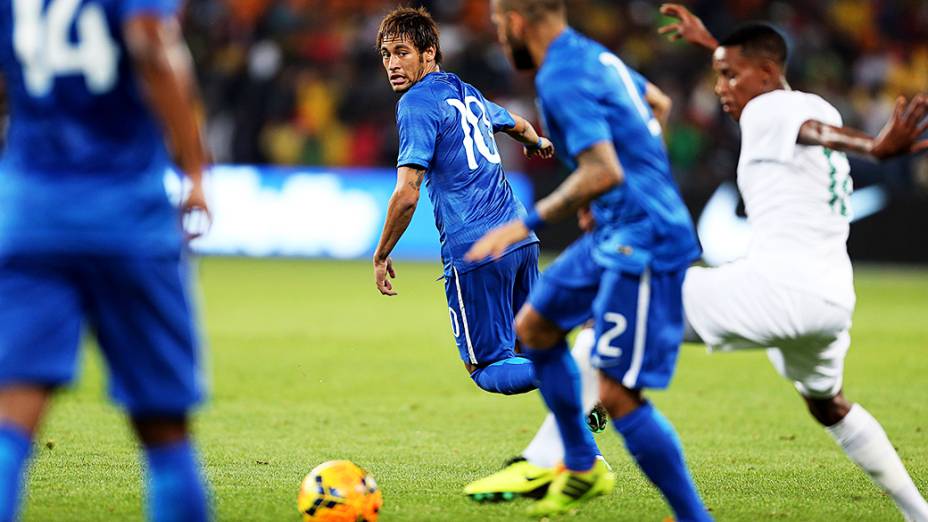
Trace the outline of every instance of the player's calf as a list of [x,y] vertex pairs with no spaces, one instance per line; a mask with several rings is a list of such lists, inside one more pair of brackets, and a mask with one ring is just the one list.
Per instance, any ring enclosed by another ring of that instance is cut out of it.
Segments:
[[668,420],[652,405],[643,399],[640,391],[627,388],[607,375],[602,375],[600,379],[601,385],[601,400],[612,417],[615,429],[623,438],[627,448],[642,471],[661,492],[672,508],[678,520],[707,521],[712,520],[700,497],[687,467],[678,435]]
[[822,399],[806,397],[803,397],[810,413],[820,424],[826,427],[832,426],[836,424],[846,417],[851,408],[851,404],[846,399],[840,390],[834,397]]
[[136,416],[131,419],[137,434],[143,443],[147,475],[147,503],[148,519],[154,522],[172,522],[179,521],[204,522],[210,519],[206,484],[196,452],[189,438],[186,416],[158,417],[142,417]]
[[921,495],[904,466],[895,449],[879,422],[859,404],[850,404],[840,391],[836,396],[828,399],[817,399],[805,397],[811,413],[842,448],[848,457],[867,473],[874,482],[893,499],[899,509],[907,520],[928,522],[928,503]]

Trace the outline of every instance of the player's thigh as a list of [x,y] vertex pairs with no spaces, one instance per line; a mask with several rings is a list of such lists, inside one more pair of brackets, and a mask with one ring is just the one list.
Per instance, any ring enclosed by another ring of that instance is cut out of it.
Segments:
[[451,276],[446,279],[445,287],[453,335],[463,362],[476,365],[489,364],[513,356],[515,344],[513,297],[522,263],[523,249],[519,249],[504,256],[496,262],[487,263],[465,272],[453,268]]
[[683,298],[686,320],[703,341],[712,348],[723,349],[760,348],[771,346],[770,339],[781,337],[787,329],[782,323],[785,316],[781,311],[784,307],[782,293],[768,279],[746,262],[739,261],[714,268],[692,267],[687,270],[683,287]]
[[201,358],[190,287],[188,265],[182,257],[157,258],[115,258],[101,259],[93,271],[88,272],[86,289],[89,319],[97,334],[100,346],[110,371],[110,393],[114,400],[124,406],[134,417],[157,416],[183,416],[202,399],[204,392],[200,368]]
[[599,368],[607,377],[629,389],[665,388],[672,377],[683,335],[683,309],[681,293],[684,271],[653,273],[649,270],[639,275],[609,270],[605,274],[593,307],[597,338],[593,353],[593,365]]
[[799,317],[807,317],[817,329],[809,331],[802,335],[780,341],[775,348],[768,349],[768,356],[778,373],[792,382],[803,396],[815,399],[831,398],[841,390],[843,383],[844,364],[851,342],[849,331],[851,312],[809,296],[804,296],[807,306],[798,306]]
[[68,258],[46,255],[0,256],[0,386],[15,384],[34,384],[55,386],[67,383],[73,379],[79,347],[82,313],[80,296],[74,282],[71,263]]
[[540,251],[539,245],[537,244],[528,245],[520,249],[519,269],[516,275],[512,296],[512,306],[513,310],[516,315],[526,301],[531,291],[534,287],[540,275],[538,266]]
[[558,257],[540,276],[529,294],[527,303],[546,320],[565,332],[569,331],[589,320],[592,314],[592,304],[600,285],[603,269],[593,261],[592,253],[593,243],[590,235],[586,235],[577,240],[563,252]]

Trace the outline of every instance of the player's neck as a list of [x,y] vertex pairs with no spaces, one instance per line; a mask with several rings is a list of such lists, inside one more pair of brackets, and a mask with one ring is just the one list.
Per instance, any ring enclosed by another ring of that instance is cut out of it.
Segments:
[[763,91],[759,94],[766,94],[770,92],[774,92],[779,90],[792,91],[791,87],[786,80],[785,77],[781,76],[777,84],[768,90]]
[[557,18],[550,18],[533,26],[531,31],[526,36],[526,45],[531,56],[538,69],[543,64],[550,46],[568,27],[565,21]]
[[431,63],[424,68],[421,73],[416,83],[421,81],[426,78],[429,74],[437,72],[441,72],[440,66],[435,63]]

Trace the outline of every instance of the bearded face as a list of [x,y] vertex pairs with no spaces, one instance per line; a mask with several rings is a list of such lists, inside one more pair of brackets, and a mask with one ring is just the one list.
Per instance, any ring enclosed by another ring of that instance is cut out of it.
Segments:
[[516,12],[504,10],[501,0],[493,0],[491,19],[497,30],[497,36],[500,43],[515,68],[519,70],[536,70],[537,65],[532,58],[524,38],[525,20]]
[[507,29],[506,39],[511,61],[516,69],[521,70],[535,70],[537,66],[529,51],[528,47],[524,40],[515,36],[510,29]]

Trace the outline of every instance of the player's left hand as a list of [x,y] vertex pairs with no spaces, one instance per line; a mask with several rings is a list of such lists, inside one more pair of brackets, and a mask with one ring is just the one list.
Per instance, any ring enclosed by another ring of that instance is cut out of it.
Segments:
[[919,152],[928,148],[928,140],[917,141],[928,129],[928,96],[919,93],[907,105],[904,97],[898,97],[892,116],[874,140],[871,150],[872,156],[878,159],[884,159],[901,154]]
[[373,263],[374,267],[375,283],[379,292],[383,295],[390,296],[394,296],[398,294],[393,288],[390,279],[396,278],[396,273],[391,258],[388,257],[383,261],[375,259]]
[[499,259],[509,246],[528,237],[530,232],[521,219],[518,219],[498,227],[488,232],[472,246],[465,256],[466,260],[472,262],[478,262],[488,258]]
[[524,147],[524,153],[527,158],[532,158],[539,157],[545,159],[549,159],[553,157],[555,153],[555,149],[553,144],[547,137],[540,137],[541,146],[536,148],[527,146]]
[[189,193],[181,208],[182,216],[182,227],[187,240],[189,241],[202,236],[208,231],[212,223],[212,218],[206,198],[202,181],[193,183]]

